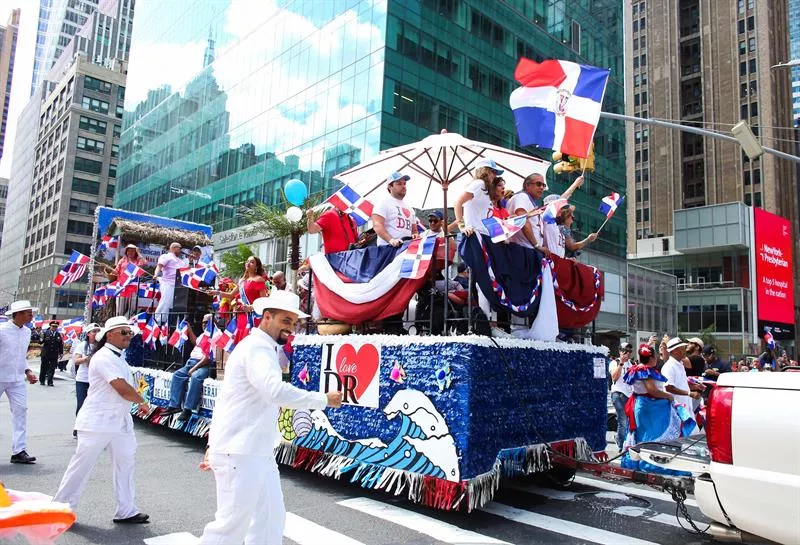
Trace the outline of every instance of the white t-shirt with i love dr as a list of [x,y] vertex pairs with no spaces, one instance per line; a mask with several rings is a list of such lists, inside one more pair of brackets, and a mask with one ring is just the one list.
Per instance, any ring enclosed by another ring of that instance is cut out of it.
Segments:
[[[406,206],[402,200],[390,196],[374,207],[373,213],[384,218],[384,226],[391,238],[401,240],[412,236],[411,226],[416,224],[416,216],[414,210]],[[377,243],[379,247],[389,243],[379,237]]]

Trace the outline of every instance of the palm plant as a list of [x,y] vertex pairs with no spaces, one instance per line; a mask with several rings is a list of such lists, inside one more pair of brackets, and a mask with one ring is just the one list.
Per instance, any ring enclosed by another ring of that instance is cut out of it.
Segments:
[[[278,238],[290,238],[290,253],[289,257],[290,267],[293,272],[293,286],[296,293],[297,285],[297,271],[300,266],[300,237],[307,232],[307,223],[305,214],[298,222],[293,222],[286,217],[286,211],[290,205],[287,203],[271,206],[261,202],[257,202],[251,207],[243,211],[244,220],[249,224],[248,234],[260,234]],[[309,196],[302,206],[302,210],[309,210],[318,204],[318,196]],[[320,212],[314,212],[314,219],[319,218]]]

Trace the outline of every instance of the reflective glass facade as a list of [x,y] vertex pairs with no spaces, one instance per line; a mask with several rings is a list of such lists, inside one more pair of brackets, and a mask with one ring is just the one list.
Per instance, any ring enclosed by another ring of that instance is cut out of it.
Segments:
[[[115,205],[119,207],[212,224],[216,232],[233,227],[240,221],[226,205],[246,205],[255,201],[278,202],[283,181],[296,177],[307,181],[312,192],[329,191],[336,185],[330,177],[385,148],[406,144],[443,129],[507,147],[516,147],[517,139],[508,98],[515,85],[512,74],[520,55],[537,60],[556,58],[612,68],[603,110],[623,112],[622,5],[615,1],[516,0],[488,2],[468,0],[315,0],[273,1],[228,0],[172,1],[141,0],[137,3]],[[602,119],[596,136],[597,170],[574,199],[578,207],[577,230],[583,235],[596,229],[605,218],[596,209],[600,199],[611,192],[624,190],[624,125]],[[620,210],[604,229],[594,250],[624,256],[626,211]],[[552,191],[563,190],[575,176],[563,175],[550,179]],[[545,157],[550,153],[527,150]]]

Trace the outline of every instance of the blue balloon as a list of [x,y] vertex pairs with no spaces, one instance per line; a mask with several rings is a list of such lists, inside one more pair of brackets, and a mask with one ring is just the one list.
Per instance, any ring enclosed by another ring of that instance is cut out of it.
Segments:
[[292,179],[287,181],[284,187],[284,193],[288,202],[296,206],[302,206],[308,195],[308,191],[304,182],[298,179]]

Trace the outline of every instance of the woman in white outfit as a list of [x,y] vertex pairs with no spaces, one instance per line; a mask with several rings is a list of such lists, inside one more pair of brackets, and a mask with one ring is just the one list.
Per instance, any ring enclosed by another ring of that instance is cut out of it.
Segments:
[[97,342],[88,371],[89,386],[88,395],[76,419],[75,429],[79,432],[77,448],[62,479],[53,501],[68,503],[75,510],[88,481],[90,473],[104,449],[108,448],[113,464],[113,485],[117,508],[112,522],[119,523],[143,523],[148,521],[149,516],[139,512],[135,505],[134,471],[136,444],[131,413],[131,403],[138,403],[144,411],[148,409],[147,402],[134,390],[132,374],[128,365],[121,355],[128,346],[134,333],[124,316],[117,316],[109,319],[96,336]]

